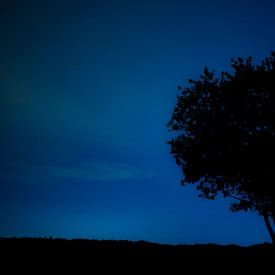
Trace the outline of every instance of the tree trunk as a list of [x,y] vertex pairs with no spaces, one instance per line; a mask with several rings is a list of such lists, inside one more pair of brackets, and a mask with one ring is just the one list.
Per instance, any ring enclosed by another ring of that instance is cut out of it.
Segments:
[[269,217],[268,215],[264,215],[264,218],[265,224],[267,228],[269,233],[272,240],[273,245],[275,245],[275,234],[270,223]]

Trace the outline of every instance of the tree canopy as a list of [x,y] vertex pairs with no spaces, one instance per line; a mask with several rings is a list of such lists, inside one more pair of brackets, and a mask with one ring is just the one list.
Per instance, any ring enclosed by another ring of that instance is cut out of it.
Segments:
[[[251,57],[231,59],[231,72],[224,71],[217,77],[214,71],[205,68],[198,80],[189,79],[188,87],[178,86],[179,94],[177,98],[177,102],[168,125],[170,131],[178,133],[176,137],[168,141],[171,147],[171,154],[175,157],[176,163],[182,168],[183,176],[182,185],[189,184],[196,184],[199,191],[199,196],[214,200],[219,193],[225,197],[230,197],[236,199],[229,208],[234,211],[243,210],[253,210],[265,217],[265,222],[269,223],[269,217],[274,221],[275,213],[274,186],[275,130],[274,126],[275,116],[275,51],[269,56],[258,65],[254,65]],[[274,231],[272,237],[274,242]]]

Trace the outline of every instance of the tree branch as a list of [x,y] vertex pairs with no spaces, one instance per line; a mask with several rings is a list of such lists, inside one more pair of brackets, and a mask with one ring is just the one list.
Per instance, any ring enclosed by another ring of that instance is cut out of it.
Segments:
[[242,201],[242,199],[230,194],[229,193],[228,197],[231,197],[237,200]]

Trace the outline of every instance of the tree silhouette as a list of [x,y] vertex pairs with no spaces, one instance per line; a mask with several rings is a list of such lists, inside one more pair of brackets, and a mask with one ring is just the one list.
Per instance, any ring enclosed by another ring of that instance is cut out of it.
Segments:
[[253,210],[263,217],[273,243],[275,243],[275,234],[270,222],[275,220],[274,181],[275,171],[274,163],[275,153],[275,130],[274,126],[275,116],[275,51],[259,65],[252,65],[252,57],[231,59],[231,72],[222,72],[218,78],[214,72],[205,68],[198,80],[189,79],[189,87],[178,86],[179,94],[177,98],[177,102],[168,125],[170,131],[178,133],[176,137],[168,141],[171,147],[171,153],[175,158],[176,162],[181,168],[184,176],[181,184],[196,184],[200,197],[214,200],[217,194],[222,194],[224,198],[230,197],[235,200],[230,206],[230,210],[234,211],[245,210]]

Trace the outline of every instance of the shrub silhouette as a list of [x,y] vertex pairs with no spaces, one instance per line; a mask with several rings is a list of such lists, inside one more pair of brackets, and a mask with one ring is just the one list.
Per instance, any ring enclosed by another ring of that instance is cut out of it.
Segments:
[[263,217],[273,243],[275,243],[275,235],[269,220],[275,221],[274,180],[274,163],[275,149],[274,145],[275,133],[274,125],[275,117],[275,51],[270,56],[263,60],[260,65],[253,65],[251,57],[231,59],[232,72],[222,72],[218,78],[206,67],[198,80],[189,79],[189,87],[178,87],[180,93],[177,98],[177,102],[168,125],[170,131],[178,133],[176,137],[168,141],[171,147],[171,153],[175,158],[176,162],[181,168],[184,175],[181,185],[190,184],[196,184],[200,196],[209,199],[214,199],[219,192],[224,198],[228,197],[235,198],[230,207],[231,211],[248,210],[253,210]]

